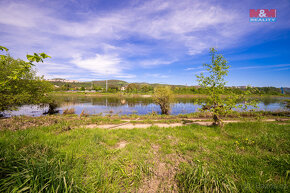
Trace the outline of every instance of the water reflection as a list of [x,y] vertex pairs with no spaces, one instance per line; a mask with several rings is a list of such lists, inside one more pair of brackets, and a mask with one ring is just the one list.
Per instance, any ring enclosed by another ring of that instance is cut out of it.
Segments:
[[[57,96],[54,98],[57,103],[58,108],[54,109],[60,112],[58,113],[62,113],[64,109],[71,108],[75,109],[76,114],[80,114],[84,109],[87,114],[96,114],[100,113],[105,114],[111,113],[116,114],[133,114],[133,113],[142,115],[154,112],[160,113],[161,111],[158,105],[154,104],[152,98],[133,97],[131,98],[104,97],[81,96]],[[171,114],[183,114],[196,112],[207,99],[180,98],[177,98],[172,106]],[[24,105],[17,111],[5,112],[6,116],[26,115],[33,116],[41,116],[45,112],[49,111],[49,106],[47,105],[40,106],[36,105]],[[258,106],[260,110],[273,111],[280,111],[287,110],[286,105],[282,102],[287,98],[277,98],[279,97],[271,98],[265,98],[259,99],[259,103]]]

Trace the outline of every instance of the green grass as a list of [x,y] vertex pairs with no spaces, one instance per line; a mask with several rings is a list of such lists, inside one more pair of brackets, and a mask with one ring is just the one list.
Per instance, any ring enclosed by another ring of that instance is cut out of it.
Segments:
[[234,181],[231,177],[226,175],[226,174],[219,172],[216,168],[215,170],[207,167],[202,163],[198,160],[195,164],[182,164],[181,167],[181,172],[177,174],[176,178],[177,178],[179,189],[180,187],[180,192],[206,192],[210,193],[215,192],[237,192],[237,189]]
[[68,171],[74,167],[74,163],[73,156],[69,157],[61,156],[54,153],[51,149],[47,147],[42,145],[32,144],[16,151],[11,149],[12,147],[3,146],[1,143],[1,148],[5,148],[5,152],[1,150],[1,169],[0,192],[23,192],[27,191],[34,192],[44,191],[49,192],[57,191],[55,192],[63,192],[82,191],[79,187],[75,185],[74,181],[68,173]]
[[[289,181],[290,123],[282,125],[275,123],[252,122],[246,123],[229,123],[222,130],[219,128],[194,125],[170,128],[151,127],[146,129],[117,130],[93,129],[78,128],[77,126],[70,130],[63,130],[70,122],[56,116],[57,122],[50,121],[51,125],[41,126],[35,126],[22,130],[11,130],[7,129],[0,131],[0,192],[7,192],[83,192],[136,192],[143,184],[145,179],[153,178],[157,166],[156,162],[166,163],[173,168],[177,163],[177,168],[174,178],[179,192],[289,192]],[[105,117],[87,122],[106,122],[109,117]],[[123,141],[128,144],[123,148],[118,148],[118,143]],[[159,146],[158,150],[154,150],[153,146]],[[116,123],[121,122],[117,118]],[[82,123],[79,119],[76,123]],[[73,116],[68,118],[78,118]]]

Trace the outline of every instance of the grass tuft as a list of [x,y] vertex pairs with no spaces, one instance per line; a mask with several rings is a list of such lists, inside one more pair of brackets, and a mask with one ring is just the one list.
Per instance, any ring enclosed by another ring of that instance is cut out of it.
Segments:
[[65,109],[63,112],[63,114],[75,114],[75,109],[73,108],[69,108],[71,109]]
[[74,165],[74,157],[55,156],[53,151],[45,146],[35,145],[31,145],[19,151],[16,151],[15,147],[10,146],[6,146],[4,148],[2,143],[1,147],[0,154],[1,159],[0,162],[0,192],[67,192],[82,191],[75,184],[69,173],[70,168]]
[[218,172],[211,168],[205,166],[202,162],[198,161],[193,165],[185,164],[181,164],[181,172],[176,175],[176,177],[178,184],[179,190],[182,192],[202,192],[206,193],[221,192],[237,192],[237,189],[233,179],[228,176]]

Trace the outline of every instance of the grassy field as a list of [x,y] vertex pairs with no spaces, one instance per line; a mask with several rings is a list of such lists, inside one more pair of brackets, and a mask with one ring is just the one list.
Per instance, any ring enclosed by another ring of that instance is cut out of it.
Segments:
[[104,129],[96,128],[92,129],[82,128],[80,124],[97,123],[121,123],[121,120],[108,117],[94,117],[81,119],[74,116],[49,116],[38,118],[20,118],[9,119],[1,122],[0,141],[0,192],[119,192],[273,192],[289,192],[289,183],[290,121],[266,123],[262,121],[234,123],[229,123],[223,128],[193,125],[169,128],[160,128],[155,126],[147,128],[123,129]]

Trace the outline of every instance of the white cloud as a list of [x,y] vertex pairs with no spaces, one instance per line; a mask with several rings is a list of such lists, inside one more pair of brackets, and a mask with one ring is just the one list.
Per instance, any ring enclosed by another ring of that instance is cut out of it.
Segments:
[[59,64],[45,61],[44,63],[37,63],[36,65],[37,69],[40,69],[45,72],[48,73],[63,71],[66,71],[71,69],[71,66],[69,65],[63,64]]
[[76,65],[71,64],[67,64],[53,63],[49,61],[48,62],[49,58],[48,60],[44,61],[44,63],[37,63],[35,67],[35,71],[36,70],[38,76],[43,76],[47,79],[58,78],[72,79],[76,79],[80,80],[79,75],[86,75],[85,72],[75,66]]
[[77,66],[81,68],[89,70],[95,74],[98,75],[117,75],[121,73],[124,68],[121,64],[121,60],[119,57],[111,55],[104,55],[96,54],[94,58],[83,59],[82,57],[78,56],[75,57],[71,62]]
[[175,59],[169,60],[155,59],[151,59],[149,60],[143,60],[139,62],[140,65],[144,67],[150,67],[164,65],[170,64],[175,62],[176,61]]
[[[248,25],[248,14],[237,10],[234,6],[241,8],[242,4],[233,5],[230,9],[215,2],[204,0],[197,1],[187,0],[180,1],[174,0],[167,1],[159,0],[151,1],[134,1],[123,8],[104,12],[83,12],[80,17],[75,13],[71,13],[74,18],[69,20],[58,11],[67,8],[59,1],[59,6],[55,5],[58,9],[43,6],[37,3],[18,3],[7,1],[0,2],[0,41],[9,47],[19,57],[25,56],[26,52],[43,51],[52,56],[52,62],[59,65],[54,68],[63,71],[77,73],[81,69],[94,77],[96,74],[99,78],[107,76],[134,78],[135,75],[127,74],[126,70],[149,67],[153,68],[163,65],[169,65],[183,58],[186,54],[195,55],[202,53],[210,47],[228,48],[235,47],[246,36],[263,28],[263,31],[281,27],[280,23],[270,26],[266,29],[261,25]],[[54,74],[53,68],[42,66],[38,69],[48,75]],[[131,62],[130,57],[134,58],[135,63]],[[286,26],[282,26],[284,28],[289,27],[289,21]],[[139,59],[141,58],[154,58],[152,59]]]
[[37,20],[42,18],[42,13],[37,10],[32,7],[34,6],[28,7],[28,6],[24,4],[10,3],[10,4],[6,2],[7,3],[2,2],[0,5],[0,22],[1,24],[12,25],[18,27],[26,27],[24,28],[32,27],[36,27],[36,22]]
[[188,71],[202,69],[204,67],[200,66],[199,67],[195,67],[187,68],[184,70]]
[[118,78],[131,79],[136,77],[136,75],[128,74],[127,75],[125,74],[123,75],[118,75],[114,77]]
[[[4,18],[0,22],[21,27],[25,24],[37,31],[32,33],[49,33],[51,36],[56,35],[61,35],[74,38],[79,42],[72,47],[76,47],[87,38],[88,48],[96,46],[96,43],[105,43],[108,41],[124,39],[140,34],[142,36],[164,41],[165,45],[170,45],[172,42],[180,48],[188,49],[188,53],[192,55],[197,54],[208,48],[209,43],[214,37],[219,39],[222,38],[212,34],[206,34],[201,32],[217,25],[224,27],[222,24],[232,24],[232,18],[237,17],[235,13],[230,11],[225,12],[221,7],[212,7],[209,3],[198,1],[194,3],[190,1],[179,2],[175,1],[169,1],[165,3],[161,1],[148,1],[142,5],[132,8],[123,9],[113,12],[101,15],[89,13],[86,20],[79,22],[75,22],[67,21],[63,19],[55,17],[52,10],[44,9],[39,10],[32,5],[18,4],[13,3],[7,9],[2,7],[1,11],[5,11],[11,13],[1,17]],[[63,43],[72,45],[71,39]],[[69,48],[72,46],[66,46]]]

